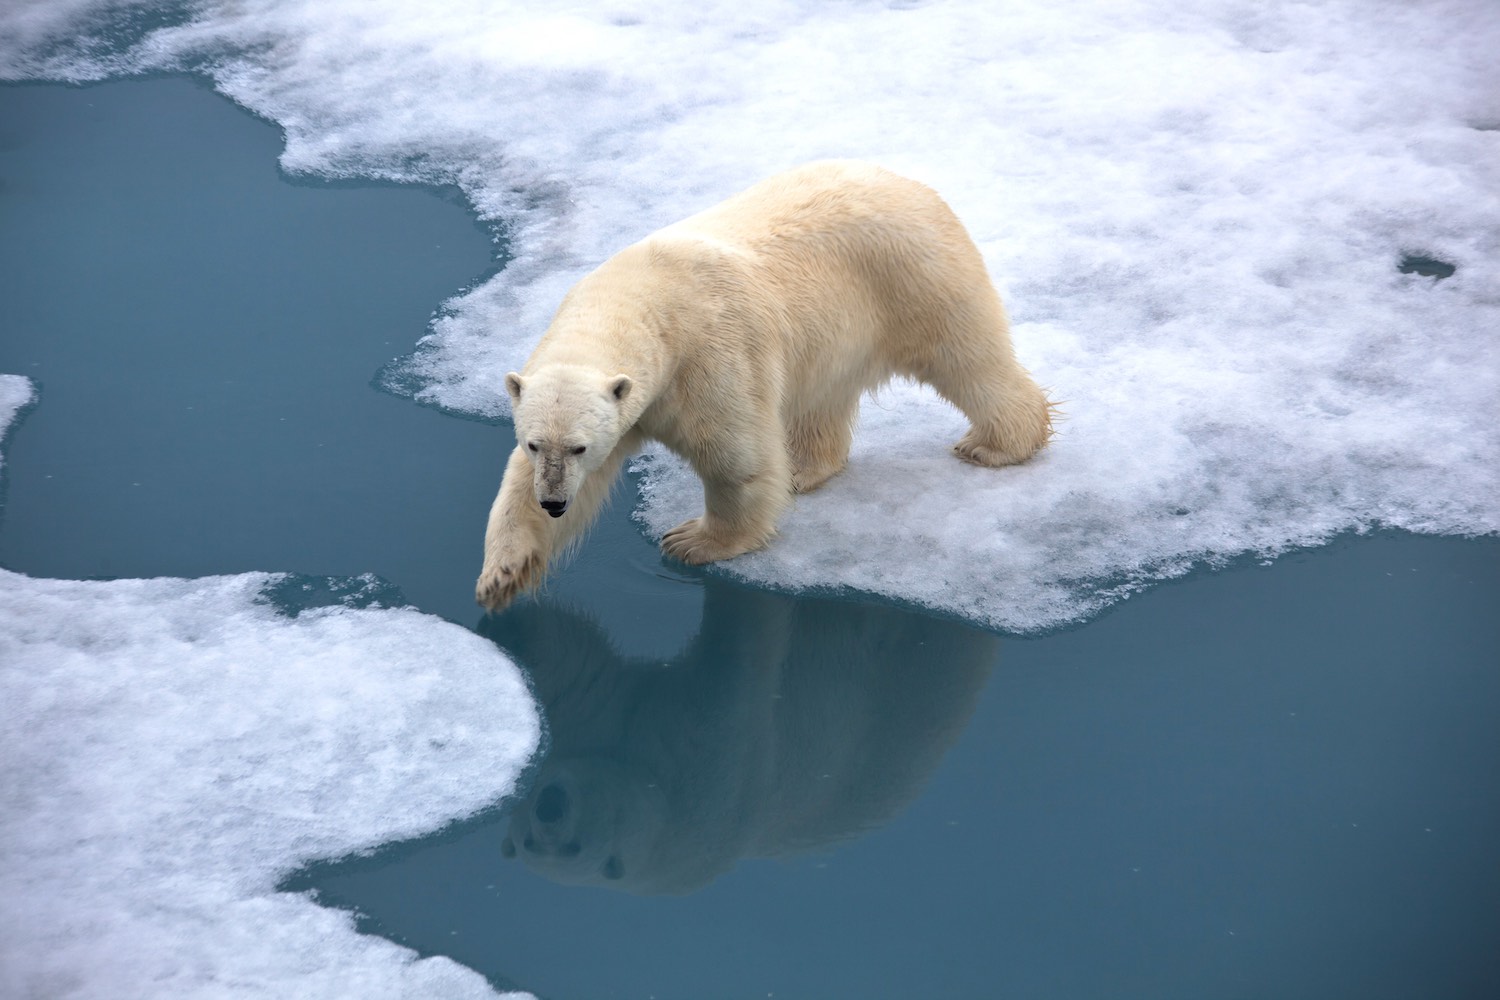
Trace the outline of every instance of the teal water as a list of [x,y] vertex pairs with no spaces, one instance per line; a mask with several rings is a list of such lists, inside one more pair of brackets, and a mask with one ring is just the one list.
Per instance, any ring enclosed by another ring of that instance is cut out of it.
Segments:
[[479,629],[521,660],[548,712],[550,748],[521,803],[433,838],[297,874],[287,885],[360,913],[361,927],[548,997],[1500,996],[1500,790],[1499,541],[1378,534],[1161,586],[1078,628],[1035,639],[1004,638],[881,603],[767,594],[664,562],[631,525],[624,490],[578,558],[540,600],[487,620],[471,606],[483,519],[512,439],[509,429],[435,413],[369,387],[379,366],[410,348],[438,303],[504,261],[460,205],[426,190],[293,182],[277,172],[278,132],[187,80],[161,79],[84,88],[0,87],[0,370],[32,376],[42,396],[8,441],[0,565],[44,577],[194,575],[274,568],[321,578],[376,572],[419,607]]

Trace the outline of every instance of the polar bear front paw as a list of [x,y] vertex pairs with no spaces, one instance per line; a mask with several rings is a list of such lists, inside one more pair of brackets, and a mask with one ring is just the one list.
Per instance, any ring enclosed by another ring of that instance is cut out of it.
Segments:
[[663,537],[661,545],[663,551],[669,556],[690,565],[696,565],[731,558],[765,545],[765,539],[723,536],[710,525],[705,523],[705,518],[699,517],[685,522],[667,532]]
[[492,611],[502,610],[518,595],[538,583],[544,568],[541,552],[533,551],[497,560],[494,564],[487,563],[480,574],[476,587],[476,602]]

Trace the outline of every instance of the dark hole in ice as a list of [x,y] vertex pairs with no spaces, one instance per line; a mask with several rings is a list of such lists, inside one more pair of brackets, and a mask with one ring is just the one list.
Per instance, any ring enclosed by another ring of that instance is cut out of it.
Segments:
[[1452,276],[1456,271],[1455,265],[1425,255],[1408,253],[1404,254],[1398,268],[1400,272],[1409,274],[1413,273],[1424,276],[1436,278],[1440,280]]

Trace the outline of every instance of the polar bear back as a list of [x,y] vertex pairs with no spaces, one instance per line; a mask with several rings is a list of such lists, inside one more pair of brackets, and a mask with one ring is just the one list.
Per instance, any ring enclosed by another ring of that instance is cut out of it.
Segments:
[[569,291],[527,367],[528,373],[546,364],[589,364],[604,371],[632,371],[642,366],[662,372],[668,383],[650,388],[670,393],[681,379],[720,392],[753,393],[762,387],[800,405],[818,406],[818,387],[870,389],[896,374],[921,378],[934,343],[960,343],[987,352],[997,341],[1007,359],[1011,351],[1005,314],[977,248],[948,205],[929,187],[869,163],[823,160],[776,175],[700,213],[666,227],[615,254]]
[[818,393],[796,384],[811,379],[828,386],[871,388],[895,374],[921,376],[925,351],[955,327],[992,330],[995,337],[1008,341],[1006,318],[977,248],[948,205],[929,187],[867,163],[825,160],[771,178],[710,209],[661,230],[641,243],[658,259],[690,260],[719,308],[714,319],[777,341],[766,346],[784,370],[789,398],[815,405]]

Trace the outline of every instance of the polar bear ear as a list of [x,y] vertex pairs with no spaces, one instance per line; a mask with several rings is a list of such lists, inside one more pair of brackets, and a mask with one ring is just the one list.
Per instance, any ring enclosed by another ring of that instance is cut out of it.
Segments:
[[623,401],[631,392],[634,383],[629,376],[622,374],[612,379],[609,385],[609,391],[616,401]]
[[510,372],[505,377],[505,382],[507,390],[513,403],[519,402],[523,386],[523,382],[521,376],[515,372]]

